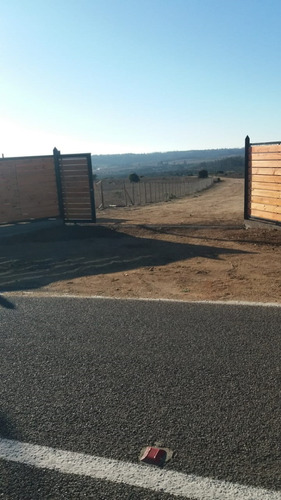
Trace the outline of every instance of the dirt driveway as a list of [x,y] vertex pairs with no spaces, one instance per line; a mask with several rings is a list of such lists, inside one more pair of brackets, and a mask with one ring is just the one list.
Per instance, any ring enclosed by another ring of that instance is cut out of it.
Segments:
[[269,302],[281,302],[281,231],[276,229],[243,229],[243,181],[239,179],[227,179],[206,191],[188,198],[143,207],[110,209],[98,213],[98,224],[94,226],[64,226],[0,239],[0,290],[13,292],[32,291],[36,293],[68,293],[120,297],[165,298],[185,300],[239,300]]

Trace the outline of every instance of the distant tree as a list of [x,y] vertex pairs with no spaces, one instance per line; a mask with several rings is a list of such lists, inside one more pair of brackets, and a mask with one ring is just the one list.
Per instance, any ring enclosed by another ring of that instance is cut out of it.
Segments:
[[93,174],[92,177],[93,177],[93,181],[96,181],[98,176],[96,175],[98,174]]
[[201,178],[208,178],[208,174],[209,175],[207,170],[203,169],[198,172],[198,177]]
[[140,177],[135,173],[133,173],[129,175],[129,181],[132,183],[136,183],[140,182]]

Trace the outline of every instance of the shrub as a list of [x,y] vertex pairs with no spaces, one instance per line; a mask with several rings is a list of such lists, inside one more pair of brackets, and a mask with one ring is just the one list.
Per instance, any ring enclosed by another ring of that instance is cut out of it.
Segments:
[[132,184],[133,181],[133,183],[137,183],[140,182],[140,178],[139,177],[136,173],[133,173],[129,175],[129,180]]
[[198,177],[201,178],[208,178],[208,174],[209,175],[207,170],[203,169],[198,172]]

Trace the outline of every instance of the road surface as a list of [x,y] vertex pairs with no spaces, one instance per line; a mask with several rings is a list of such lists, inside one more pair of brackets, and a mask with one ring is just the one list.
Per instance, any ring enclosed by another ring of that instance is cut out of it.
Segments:
[[[273,499],[281,497],[277,491],[280,486],[280,420],[279,405],[281,308],[235,305],[80,298],[20,297],[4,295],[0,301],[1,334],[0,339],[0,448],[12,441],[37,445],[39,449],[73,451],[73,461],[82,454],[99,457],[106,469],[109,458],[121,463],[137,465],[140,452],[144,446],[158,443],[173,450],[176,454],[163,470],[197,477],[198,481],[210,478],[225,482],[230,488],[228,498],[232,500],[231,485],[268,490]],[[0,459],[0,497],[10,499],[130,499],[160,499],[177,498],[167,491],[160,492],[148,485],[144,487],[91,477],[81,474],[61,472],[17,462],[8,457]],[[154,475],[155,467],[143,466],[145,471]]]

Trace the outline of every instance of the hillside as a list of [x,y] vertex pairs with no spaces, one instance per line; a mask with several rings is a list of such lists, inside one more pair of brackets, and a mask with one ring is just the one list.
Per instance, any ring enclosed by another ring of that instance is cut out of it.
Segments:
[[242,171],[244,150],[243,148],[234,148],[228,149],[197,150],[147,153],[148,154],[136,154],[130,153],[126,154],[106,155],[92,155],[92,161],[93,171],[99,178],[110,177],[127,177],[132,171],[136,172],[140,175],[150,175],[150,176],[162,174],[171,175],[185,175],[192,171],[197,172],[202,168],[208,167],[210,171],[220,170],[224,170],[224,165],[227,165],[227,169],[230,170],[238,168]]

